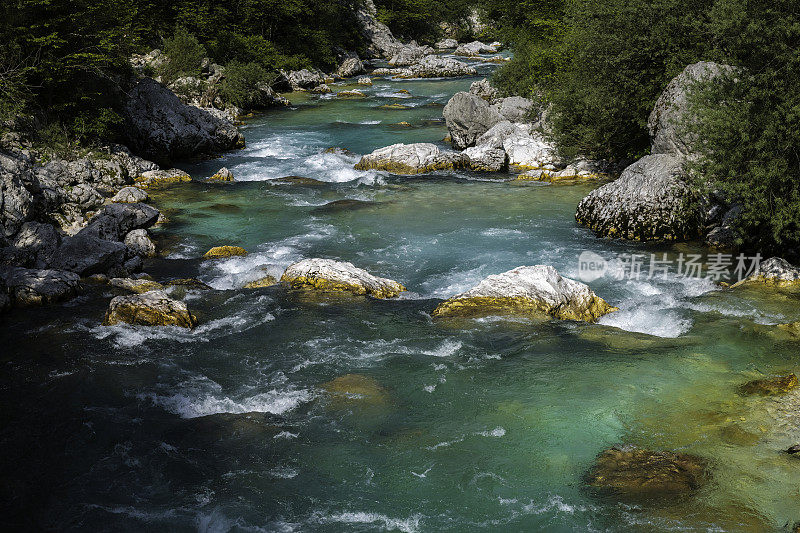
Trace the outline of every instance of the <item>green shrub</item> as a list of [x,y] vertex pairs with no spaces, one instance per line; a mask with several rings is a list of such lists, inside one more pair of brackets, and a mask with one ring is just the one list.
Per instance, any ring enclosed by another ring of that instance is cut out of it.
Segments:
[[274,79],[274,76],[269,75],[266,70],[257,63],[253,62],[247,63],[242,63],[234,61],[227,65],[221,90],[221,94],[224,100],[244,109],[252,108],[256,103],[253,99],[253,95],[260,83],[268,83]]
[[198,39],[183,27],[178,27],[172,37],[164,40],[164,53],[168,58],[158,70],[165,83],[169,83],[182,76],[199,76],[202,60],[206,55],[205,47],[199,43]]

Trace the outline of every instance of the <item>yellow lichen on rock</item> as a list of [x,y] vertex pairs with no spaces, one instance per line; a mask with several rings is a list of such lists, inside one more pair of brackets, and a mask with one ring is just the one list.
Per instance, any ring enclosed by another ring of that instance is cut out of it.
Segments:
[[247,256],[247,251],[241,247],[235,246],[227,246],[220,246],[214,247],[204,254],[203,258],[225,258],[237,256]]
[[153,188],[164,187],[178,183],[192,181],[191,177],[186,173],[177,169],[171,169],[169,170],[154,170],[145,172],[134,179],[135,183],[137,187],[144,189],[149,189]]
[[380,106],[381,109],[400,110],[410,109],[410,106],[405,105],[397,103],[393,103],[395,104],[388,104]]
[[250,289],[263,288],[272,286],[277,284],[277,280],[272,276],[268,275],[264,277],[257,280],[246,283],[242,288]]
[[288,284],[293,289],[313,290],[325,292],[350,293],[357,295],[366,295],[380,299],[392,298],[407,290],[402,284],[389,279],[376,277],[364,270],[356,267],[350,263],[336,261],[328,259],[312,258],[303,260],[288,267],[281,278],[281,282]]
[[619,310],[597,296],[586,309],[581,309],[565,306],[554,308],[545,303],[525,297],[473,297],[471,298],[452,298],[438,305],[431,314],[434,318],[439,317],[475,317],[497,315],[516,315],[551,316],[558,319],[594,322],[604,315]]
[[123,323],[147,326],[176,326],[191,329],[197,325],[197,319],[187,308],[184,303],[170,298],[167,294],[159,290],[125,296],[119,296],[111,300],[108,310],[102,323],[107,326]]

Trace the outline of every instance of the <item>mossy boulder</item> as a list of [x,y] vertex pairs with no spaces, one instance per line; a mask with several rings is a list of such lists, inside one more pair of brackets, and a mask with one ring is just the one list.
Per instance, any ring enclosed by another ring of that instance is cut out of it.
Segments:
[[743,395],[760,395],[764,396],[784,394],[798,386],[798,377],[793,373],[787,375],[755,380],[745,383],[739,387],[739,393]]
[[594,322],[605,314],[618,310],[599,297],[585,284],[563,277],[551,266],[538,265],[534,266],[523,266],[498,275],[489,276],[478,285],[466,292],[453,297],[440,304],[432,313],[432,317],[470,317],[515,314],[539,316],[548,315],[558,319]]
[[171,298],[163,291],[157,290],[144,293],[116,297],[112,299],[102,324],[109,326],[124,323],[147,326],[176,326],[191,329],[197,325],[197,320],[184,303]]
[[754,273],[745,279],[733,285],[734,288],[745,284],[759,283],[779,287],[789,287],[800,286],[800,268],[795,267],[785,260],[778,257],[775,257],[762,261]]
[[652,497],[659,498],[689,494],[700,488],[711,478],[706,461],[694,455],[664,451],[654,451],[631,446],[616,446],[606,450],[599,454],[593,466],[586,476],[586,482],[591,487],[621,496],[636,497]]
[[354,167],[358,170],[368,170],[372,169],[386,171],[396,174],[403,174],[410,175],[445,170],[452,170],[469,168],[470,162],[469,157],[459,152],[441,150],[435,145],[431,143],[415,143],[413,144],[396,144],[376,150],[370,154],[363,156],[359,163]]
[[248,289],[252,289],[269,287],[274,285],[278,283],[275,277],[269,275],[265,275],[265,276],[253,281],[244,284],[242,288]]
[[315,258],[303,260],[288,267],[280,280],[297,289],[306,289],[337,292],[348,292],[358,295],[367,295],[381,299],[397,297],[401,292],[407,291],[404,286],[393,280],[377,277],[359,268],[348,262],[341,262],[328,259]]
[[178,169],[170,169],[168,170],[155,170],[147,171],[143,173],[135,179],[136,186],[143,189],[164,187],[184,182],[191,182],[191,177],[185,172]]
[[238,256],[247,256],[247,251],[241,247],[225,245],[226,246],[219,246],[211,248],[203,257],[207,259],[216,258],[226,258]]

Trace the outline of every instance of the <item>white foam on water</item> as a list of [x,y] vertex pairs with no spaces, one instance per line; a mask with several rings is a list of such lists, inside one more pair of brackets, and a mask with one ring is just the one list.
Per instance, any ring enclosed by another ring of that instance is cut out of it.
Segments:
[[420,530],[421,515],[417,514],[404,519],[400,518],[393,518],[383,514],[370,512],[352,511],[324,515],[318,514],[311,519],[320,524],[328,524],[333,523],[357,525],[369,525],[374,526],[384,531],[399,531],[405,533],[415,533]]
[[298,470],[294,468],[286,466],[279,466],[270,470],[269,474],[276,478],[283,479],[291,479],[295,477],[299,474]]
[[162,395],[154,393],[144,393],[137,395],[138,399],[148,401],[172,413],[187,419],[222,413],[240,414],[254,412],[276,414],[282,414],[312,400],[315,395],[309,390],[280,390],[275,389],[247,397],[236,398],[210,393],[195,394],[193,390],[171,395]]
[[436,357],[448,357],[455,354],[461,349],[463,345],[461,341],[453,340],[446,340],[438,347],[432,350],[423,350],[422,353],[426,355],[430,355]]
[[528,234],[520,230],[505,228],[489,228],[482,231],[481,235],[489,237],[503,237],[507,238],[514,237],[528,237]]
[[298,434],[293,433],[286,431],[282,431],[274,436],[273,438],[276,439],[285,439],[290,440],[296,438],[297,438]]
[[466,291],[476,285],[487,276],[487,265],[482,265],[472,269],[460,271],[452,271],[435,275],[424,281],[421,285],[421,293],[427,298],[437,298],[446,299]]
[[581,505],[573,505],[566,502],[563,499],[560,495],[554,495],[549,498],[548,501],[543,504],[532,502],[523,506],[523,510],[527,513],[537,514],[541,514],[554,512],[559,513],[563,513],[572,515],[576,512],[584,512],[590,510],[589,508]]
[[502,427],[498,427],[492,430],[480,432],[476,433],[476,435],[482,436],[499,438],[505,436],[506,430]]

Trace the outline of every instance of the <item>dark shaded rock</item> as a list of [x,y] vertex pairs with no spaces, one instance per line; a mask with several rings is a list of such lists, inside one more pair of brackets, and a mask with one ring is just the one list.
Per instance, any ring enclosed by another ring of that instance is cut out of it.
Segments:
[[55,270],[41,270],[18,267],[0,267],[0,278],[6,286],[13,305],[22,306],[39,305],[52,303],[76,296],[79,284],[79,276],[71,272]]
[[204,153],[215,153],[239,147],[244,145],[244,137],[232,123],[205,110],[182,103],[178,97],[164,86],[149,78],[145,78],[134,87],[125,106],[126,131],[130,145],[136,151],[151,159],[163,163]]
[[795,455],[800,453],[800,444],[797,444],[790,447],[785,452],[791,455]]
[[24,222],[32,216],[34,208],[34,200],[32,195],[25,187],[22,179],[27,176],[30,180],[31,172],[31,166],[29,161],[24,159],[15,157],[0,151],[0,245],[2,245],[17,232]]
[[586,481],[591,487],[623,496],[634,497],[654,497],[677,496],[691,493],[704,485],[710,477],[705,460],[693,455],[664,451],[653,451],[630,446],[619,447],[615,446],[602,452],[597,458],[595,463],[586,476]]
[[122,241],[128,233],[136,229],[145,229],[155,224],[158,219],[159,211],[149,205],[138,203],[132,204],[113,204],[107,205],[92,218],[86,227],[77,234],[90,234],[106,240]]
[[57,250],[54,258],[51,267],[76,273],[83,277],[93,274],[106,273],[113,269],[121,267],[125,263],[127,255],[127,247],[121,242],[102,239],[91,233],[80,233],[74,236],[64,238],[61,245]]
[[739,387],[739,393],[745,395],[775,395],[784,394],[798,386],[798,378],[794,373],[788,375],[750,381],[744,384]]
[[61,237],[52,225],[36,222],[25,222],[9,247],[5,249],[0,256],[0,262],[39,269],[44,269],[50,266],[54,258],[56,250],[61,243]]
[[180,279],[175,279],[167,282],[164,286],[177,286],[184,287],[191,290],[213,290],[212,287],[194,278],[184,278]]

